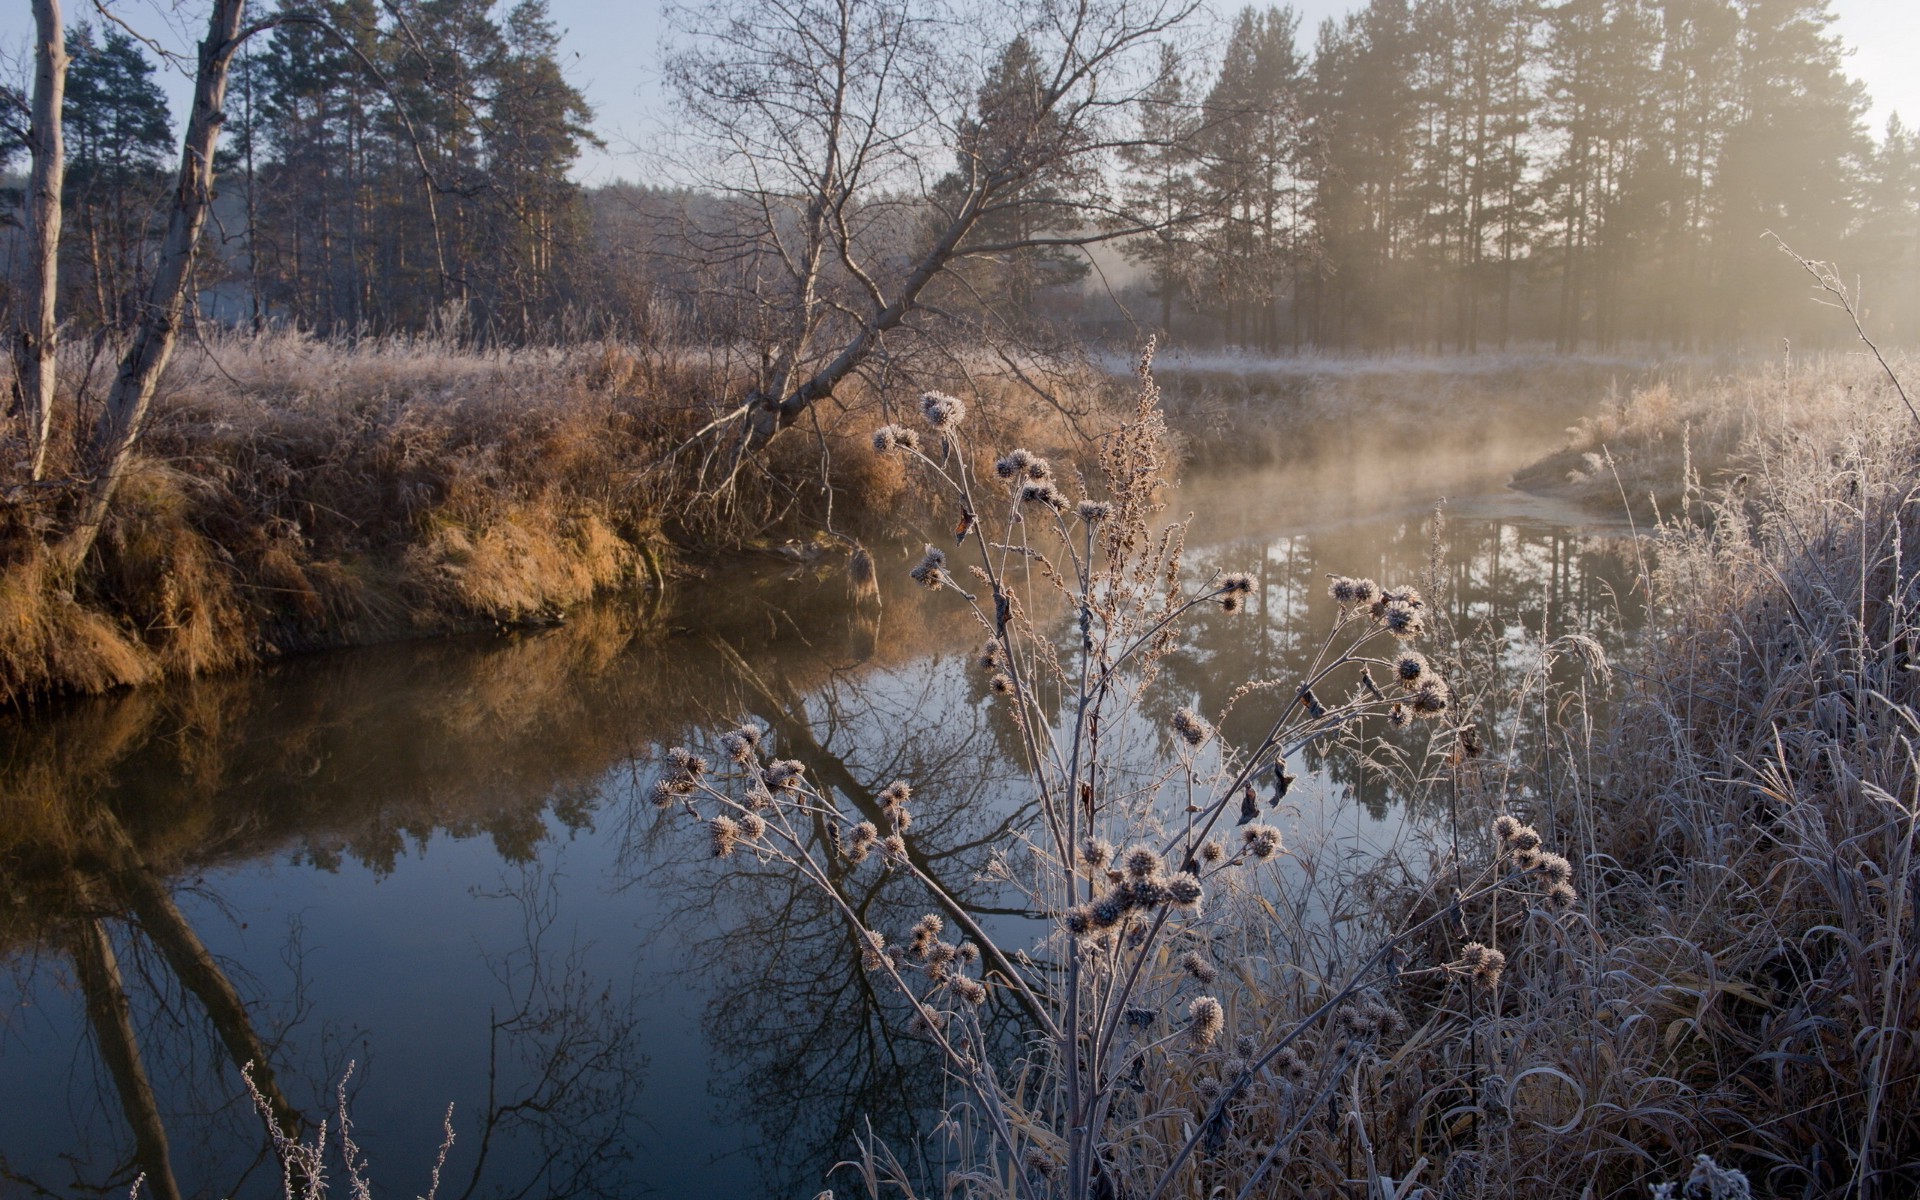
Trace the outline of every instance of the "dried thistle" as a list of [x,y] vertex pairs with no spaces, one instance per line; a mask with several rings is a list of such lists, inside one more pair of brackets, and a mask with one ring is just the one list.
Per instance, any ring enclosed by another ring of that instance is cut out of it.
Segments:
[[1214,1045],[1224,1027],[1224,1013],[1219,1001],[1211,996],[1201,996],[1192,1001],[1189,1007],[1189,1042],[1194,1050],[1206,1050]]
[[1475,983],[1490,990],[1499,984],[1506,962],[1506,956],[1500,951],[1478,942],[1470,942],[1463,947],[1461,957],[1453,966],[1469,975]]
[[1200,747],[1212,736],[1213,730],[1209,723],[1187,706],[1183,706],[1174,713],[1171,723],[1176,734],[1191,747]]
[[1187,975],[1202,985],[1210,984],[1218,977],[1218,970],[1202,955],[1196,951],[1189,951],[1179,961],[1180,967]]
[[1174,875],[1167,881],[1166,888],[1169,903],[1182,910],[1191,911],[1197,910],[1204,893],[1203,887],[1198,878],[1191,873],[1183,871]]
[[886,453],[896,449],[915,451],[920,450],[920,439],[917,431],[895,424],[889,424],[879,427],[873,434],[872,443],[875,450],[881,453]]
[[908,573],[913,581],[931,591],[938,591],[948,579],[945,567],[946,557],[945,552],[927,543],[921,561]]
[[1242,830],[1247,852],[1255,859],[1264,861],[1273,857],[1283,849],[1283,842],[1278,830],[1263,824],[1250,824]]
[[1126,873],[1135,880],[1147,880],[1158,874],[1163,869],[1163,861],[1158,853],[1142,844],[1129,849],[1125,856],[1124,863]]
[[939,432],[947,433],[957,426],[966,416],[966,405],[959,398],[937,391],[928,391],[919,398],[922,415],[930,427]]

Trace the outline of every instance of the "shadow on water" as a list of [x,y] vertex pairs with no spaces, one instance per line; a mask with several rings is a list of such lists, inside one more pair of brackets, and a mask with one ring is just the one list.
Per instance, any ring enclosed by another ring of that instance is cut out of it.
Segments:
[[[696,584],[661,618],[608,604],[539,634],[371,649],[75,705],[0,725],[0,956],[10,969],[0,991],[0,1170],[20,1194],[100,1195],[144,1171],[156,1195],[265,1195],[279,1187],[262,1116],[247,1103],[237,1065],[249,1061],[282,1129],[310,1131],[329,1110],[333,1082],[356,1061],[351,1107],[378,1189],[424,1192],[445,1104],[455,1104],[444,1197],[636,1194],[812,1196],[867,1122],[897,1145],[938,1153],[926,1126],[947,1096],[939,1067],[857,966],[858,949],[823,897],[773,865],[714,862],[647,803],[657,749],[752,715],[849,808],[878,812],[877,790],[899,777],[917,789],[916,855],[955,901],[1022,944],[1030,922],[991,881],[990,860],[1027,822],[1009,727],[969,661],[979,636],[948,596],[910,591],[903,549],[881,554],[885,609],[857,611],[836,568],[808,565]],[[1180,703],[1218,712],[1235,684],[1296,674],[1331,615],[1326,571],[1426,582],[1457,630],[1482,639],[1486,672],[1518,670],[1543,630],[1594,628],[1615,644],[1633,633],[1630,550],[1487,484],[1487,463],[1453,476],[1442,551],[1426,521],[1439,476],[1429,470],[1362,487],[1341,470],[1196,475],[1169,509],[1209,513],[1188,560],[1194,572],[1253,569],[1259,584],[1251,616],[1202,618],[1144,714],[1158,728]],[[844,868],[833,884],[872,927],[903,927],[933,902],[872,865]],[[1389,784],[1333,757],[1312,780],[1323,802],[1356,800],[1378,820],[1396,803]]]

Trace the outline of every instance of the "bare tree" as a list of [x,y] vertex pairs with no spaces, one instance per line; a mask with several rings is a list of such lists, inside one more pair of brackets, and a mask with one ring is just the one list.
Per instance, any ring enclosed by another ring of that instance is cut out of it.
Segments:
[[717,281],[742,303],[763,343],[766,365],[759,388],[700,432],[731,452],[733,468],[860,368],[894,331],[922,332],[921,320],[953,315],[929,297],[943,279],[977,316],[1005,317],[962,267],[1075,249],[1156,228],[1157,214],[1128,206],[1112,183],[1118,152],[1135,136],[1132,115],[1157,77],[1158,46],[1198,9],[1195,0],[714,0],[673,14],[680,40],[668,56],[667,77],[697,144],[699,184],[725,197],[733,217],[696,244]]
[[39,480],[44,473],[56,381],[57,316],[56,311],[58,245],[62,219],[61,196],[66,165],[61,121],[68,61],[60,0],[33,0],[36,29],[34,85],[26,140],[32,162],[27,198],[29,236],[21,303],[17,311],[13,348],[23,412],[27,421],[32,479]]
[[174,350],[186,305],[190,272],[213,199],[214,153],[223,119],[224,97],[233,56],[248,35],[268,26],[243,29],[244,0],[213,0],[206,38],[200,43],[193,99],[168,224],[134,334],[122,360],[93,438],[92,453],[96,471],[74,524],[59,546],[59,556],[70,571],[77,570],[90,551],[118,487],[132,461],[158,382]]

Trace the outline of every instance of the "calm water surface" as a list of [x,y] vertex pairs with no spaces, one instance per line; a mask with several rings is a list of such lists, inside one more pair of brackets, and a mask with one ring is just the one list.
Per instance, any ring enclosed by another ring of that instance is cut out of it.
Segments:
[[[1011,734],[967,660],[977,637],[947,596],[914,592],[892,551],[882,553],[883,616],[853,616],[838,564],[797,565],[687,587],[664,614],[608,603],[550,631],[327,654],[254,673],[62,707],[0,725],[0,1196],[96,1195],[131,1179],[137,1122],[161,1127],[183,1195],[266,1196],[279,1184],[235,1068],[236,1046],[262,1045],[287,1102],[317,1117],[350,1063],[349,1107],[379,1195],[424,1193],[449,1102],[456,1136],[439,1195],[815,1196],[867,1116],[901,1148],[929,1145],[922,1125],[943,1100],[941,1073],[851,967],[846,933],[812,893],[750,863],[717,870],[691,833],[660,828],[646,795],[658,749],[750,714],[854,807],[896,776],[914,780],[929,869],[1006,934],[1028,919],[977,877],[990,849],[1029,817],[1010,767]],[[1215,711],[1240,680],[1287,675],[1327,625],[1326,571],[1418,580],[1429,569],[1431,502],[1447,494],[1440,599],[1459,630],[1492,630],[1512,640],[1584,625],[1631,637],[1632,550],[1617,534],[1501,487],[1511,463],[1470,455],[1366,483],[1339,463],[1191,478],[1169,513],[1198,512],[1193,570],[1253,570],[1261,584],[1252,614],[1203,618],[1166,678],[1165,702]],[[1336,773],[1312,776],[1303,819],[1340,807],[1391,827],[1394,797]],[[848,896],[877,924],[911,922],[921,899],[870,871],[847,879]],[[101,934],[112,951],[119,987],[79,967]],[[151,1111],[129,1101],[133,1058],[151,1083]]]

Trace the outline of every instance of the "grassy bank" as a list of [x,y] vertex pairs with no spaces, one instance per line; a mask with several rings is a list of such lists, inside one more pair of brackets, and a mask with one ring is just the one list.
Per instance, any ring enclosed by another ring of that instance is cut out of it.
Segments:
[[1752,466],[1745,458],[1763,439],[1802,438],[1825,448],[1856,414],[1863,399],[1869,407],[1897,402],[1880,367],[1864,354],[1825,354],[1712,371],[1703,366],[1654,372],[1621,381],[1565,429],[1564,445],[1516,472],[1515,485],[1530,492],[1562,498],[1598,514],[1617,516],[1625,509],[1645,525],[1669,515],[1706,519],[1705,491],[1725,486]]
[[[1515,1181],[1515,1195],[1631,1194],[1703,1150],[1747,1170],[1757,1195],[1908,1195],[1920,1176],[1920,943],[1914,928],[1916,822],[1920,822],[1920,696],[1910,650],[1920,578],[1913,559],[1920,434],[1884,375],[1853,360],[1834,359],[1723,381],[1688,395],[1655,388],[1588,434],[1612,451],[1629,493],[1674,479],[1648,559],[1653,629],[1642,653],[1615,678],[1622,692],[1611,717],[1595,725],[1568,688],[1530,705],[1554,749],[1513,772],[1527,787],[1520,806],[1550,840],[1579,851],[1582,922],[1570,935],[1541,947],[1498,1011],[1476,1026],[1506,1057],[1495,1073],[1516,1104],[1495,1178]],[[1695,470],[1720,484],[1682,493],[1688,441]],[[1621,503],[1611,467],[1586,482]]]
[[[343,346],[275,333],[187,347],[171,370],[140,460],[78,580],[57,579],[43,543],[75,496],[75,432],[90,423],[113,360],[68,347],[50,485],[31,485],[10,461],[0,483],[9,500],[0,518],[0,705],[227,669],[304,650],[553,620],[595,595],[662,583],[678,561],[751,550],[829,528],[857,535],[896,529],[907,499],[901,468],[875,454],[868,437],[882,406],[864,385],[845,386],[808,426],[778,439],[723,488],[698,453],[673,453],[723,405],[746,393],[753,381],[726,358],[612,345],[479,353],[421,339]],[[991,381],[967,391],[985,418],[1048,452],[1071,447],[1076,436],[1067,418]]]

